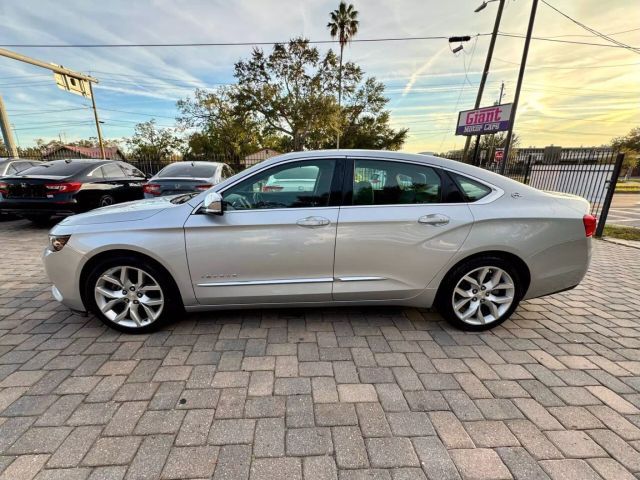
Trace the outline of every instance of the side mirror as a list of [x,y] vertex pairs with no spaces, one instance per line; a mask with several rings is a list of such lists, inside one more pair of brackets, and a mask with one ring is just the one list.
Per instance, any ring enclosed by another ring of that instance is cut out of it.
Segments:
[[216,215],[223,215],[223,201],[222,197],[219,193],[215,192],[211,192],[206,195],[203,205],[203,210],[205,214]]

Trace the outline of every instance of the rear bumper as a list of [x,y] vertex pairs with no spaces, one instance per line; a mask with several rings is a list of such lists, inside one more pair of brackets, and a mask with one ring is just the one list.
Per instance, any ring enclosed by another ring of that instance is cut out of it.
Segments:
[[80,213],[81,209],[76,200],[74,199],[62,201],[53,201],[46,199],[35,199],[31,200],[25,199],[2,199],[0,202],[0,212],[19,215],[23,216],[28,215],[40,215],[65,216]]

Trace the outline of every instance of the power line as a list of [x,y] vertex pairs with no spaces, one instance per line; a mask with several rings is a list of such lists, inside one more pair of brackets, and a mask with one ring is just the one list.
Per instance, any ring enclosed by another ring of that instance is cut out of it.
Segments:
[[545,0],[541,0],[544,4],[565,18],[596,36],[612,43],[617,46],[625,48],[636,53],[640,54],[640,48],[633,47],[617,40],[584,24],[573,18],[552,5]]
[[[174,47],[199,47],[222,46],[242,46],[265,45],[287,44],[289,41],[260,41],[252,42],[247,41],[243,42],[203,42],[181,43],[155,43],[123,44],[2,44],[1,47],[8,48],[139,48]],[[452,35],[440,36],[395,37],[371,38],[362,38],[349,40],[353,43],[364,43],[387,42],[437,40],[448,40]],[[306,40],[310,44],[339,44],[339,40]],[[484,34],[476,34],[479,36],[491,35],[488,33]]]
[[[226,46],[248,46],[286,44],[289,41],[257,41],[255,42],[205,42],[183,43],[165,43],[93,44],[0,44],[0,47],[7,48],[147,48],[180,47],[203,47]],[[446,40],[451,36],[418,36],[414,37],[396,37],[356,39],[350,41],[356,43],[400,42],[409,41]],[[531,37],[536,40],[570,44],[588,45],[592,46],[630,49],[638,51],[639,47],[624,45],[616,45],[568,40],[563,40],[555,37]],[[338,40],[308,40],[308,44],[337,44]],[[498,35],[506,37],[521,38],[525,35],[501,32]],[[475,36],[489,36],[491,33],[480,33]]]
[[[556,38],[546,37],[539,37],[531,36],[532,40],[546,41],[550,42],[571,44],[584,45],[613,48],[636,49],[639,47],[629,47],[617,45],[588,42],[565,40],[561,40]],[[526,35],[517,34],[513,34],[500,32],[498,35],[505,37],[518,38],[526,38]]]

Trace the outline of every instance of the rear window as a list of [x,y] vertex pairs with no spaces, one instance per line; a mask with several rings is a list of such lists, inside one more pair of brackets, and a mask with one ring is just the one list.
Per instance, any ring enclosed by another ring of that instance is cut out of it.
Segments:
[[164,168],[156,175],[161,178],[164,177],[193,177],[208,178],[213,176],[217,167],[216,165],[205,165],[197,164],[193,165],[190,163],[175,163]]
[[88,168],[88,164],[84,162],[79,163],[79,162],[51,161],[53,162],[47,162],[20,172],[21,175],[35,175],[68,176],[76,175],[77,174]]
[[469,202],[473,202],[478,200],[486,196],[491,192],[491,188],[485,185],[458,174],[453,174],[456,181]]

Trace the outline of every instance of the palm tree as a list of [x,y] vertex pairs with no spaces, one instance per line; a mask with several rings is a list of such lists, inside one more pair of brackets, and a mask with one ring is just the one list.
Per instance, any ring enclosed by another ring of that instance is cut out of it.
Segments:
[[[338,94],[338,106],[341,107],[342,87],[342,77],[343,51],[346,44],[357,34],[358,30],[359,21],[357,20],[358,12],[352,4],[347,5],[344,1],[341,1],[338,8],[330,13],[330,21],[327,25],[332,38],[338,38],[340,46],[339,71],[338,74],[339,85]],[[336,144],[336,148],[339,148],[340,138],[340,132],[338,131]]]

